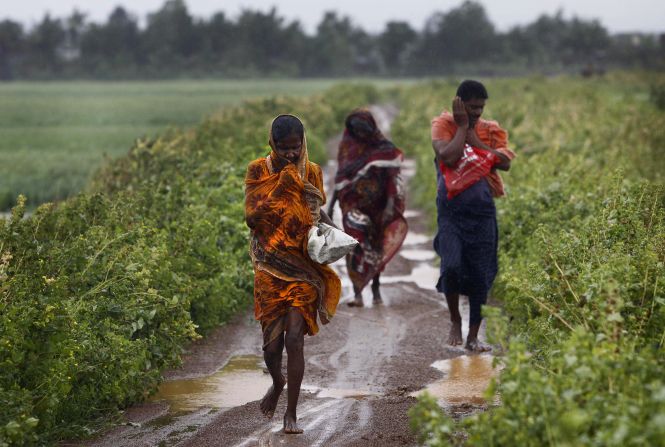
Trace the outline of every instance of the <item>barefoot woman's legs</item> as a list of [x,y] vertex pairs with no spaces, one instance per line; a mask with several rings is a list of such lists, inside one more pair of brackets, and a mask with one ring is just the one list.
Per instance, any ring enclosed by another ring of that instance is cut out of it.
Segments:
[[350,307],[363,307],[362,289],[355,284],[353,285],[354,293],[354,300],[351,301],[346,304]]
[[477,294],[473,294],[469,296],[470,313],[469,324],[469,330],[465,348],[477,352],[486,352],[491,350],[490,346],[481,342],[478,338],[478,334],[482,320],[482,305],[485,303],[487,294],[485,293],[481,293]]
[[447,293],[445,295],[450,315],[452,325],[449,333],[448,344],[454,346],[460,345],[463,343],[462,332],[462,326],[461,315],[459,309],[459,293]]
[[373,280],[372,289],[373,297],[373,301],[375,304],[382,303],[382,298],[380,292],[380,273],[378,273],[374,276]]
[[295,309],[290,309],[287,318],[287,326],[285,338],[285,344],[288,356],[287,365],[287,379],[288,385],[287,389],[288,401],[287,408],[284,418],[284,432],[293,434],[302,433],[302,429],[298,427],[296,410],[302,381],[304,373],[304,343],[305,321],[301,313]]
[[264,360],[268,370],[273,380],[273,384],[261,401],[260,406],[262,413],[271,419],[273,415],[281,393],[286,383],[281,371],[282,359],[282,354],[284,346],[284,334],[279,336],[267,345],[264,350]]

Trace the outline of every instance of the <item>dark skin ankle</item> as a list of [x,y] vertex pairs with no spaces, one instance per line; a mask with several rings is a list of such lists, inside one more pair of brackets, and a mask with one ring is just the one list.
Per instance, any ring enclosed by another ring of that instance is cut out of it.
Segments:
[[286,383],[286,380],[282,377],[281,382],[275,383],[271,386],[260,402],[260,407],[263,414],[268,418],[272,418],[281,394]]
[[287,393],[288,399],[287,408],[284,418],[284,433],[295,434],[301,433],[304,431],[298,427],[297,422],[296,412],[300,389],[304,373],[304,344],[305,322],[304,318],[298,310],[294,309],[290,309],[287,318],[287,326],[285,338],[285,345],[288,353],[287,368]]
[[476,324],[470,325],[467,340],[465,347],[468,350],[479,353],[483,352],[487,352],[492,350],[491,346],[482,342],[478,338],[478,334],[480,326],[480,323]]
[[357,287],[354,284],[354,300],[347,303],[348,307],[363,307],[364,305],[362,295],[362,290]]
[[456,321],[458,322],[453,321],[449,333],[447,343],[452,346],[457,346],[462,345],[463,341],[462,332],[462,326],[461,321]]
[[380,292],[380,284],[379,277],[380,279],[380,274],[378,274],[374,277],[372,287],[373,296],[373,300],[374,304],[378,304],[383,302]]
[[459,294],[446,294],[446,299],[451,318],[452,325],[449,334],[447,343],[452,346],[457,346],[463,344],[461,315],[459,311]]
[[285,434],[300,434],[304,432],[297,424],[297,418],[295,414],[290,414],[288,411],[284,416],[284,426],[283,430]]
[[282,357],[282,353],[284,345],[284,337],[283,334],[268,345],[264,351],[264,359],[268,370],[273,380],[273,384],[262,399],[260,403],[260,408],[262,413],[269,418],[273,416],[286,381],[281,372]]

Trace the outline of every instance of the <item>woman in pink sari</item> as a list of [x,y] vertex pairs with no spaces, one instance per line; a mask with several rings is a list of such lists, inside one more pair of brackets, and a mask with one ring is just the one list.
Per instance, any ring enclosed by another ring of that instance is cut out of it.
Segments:
[[402,245],[408,230],[407,222],[403,215],[405,207],[404,194],[400,173],[403,156],[402,152],[389,140],[379,130],[371,113],[363,108],[353,112],[346,118],[343,138],[339,145],[338,158],[338,168],[335,180],[335,190],[327,213],[332,214],[334,203],[338,200],[342,211],[344,231],[358,240],[359,244],[353,252],[347,256],[347,268],[353,287],[355,296],[353,301],[349,302],[349,306],[363,307],[362,290],[372,280],[373,299],[376,304],[382,302],[380,291],[380,274]]

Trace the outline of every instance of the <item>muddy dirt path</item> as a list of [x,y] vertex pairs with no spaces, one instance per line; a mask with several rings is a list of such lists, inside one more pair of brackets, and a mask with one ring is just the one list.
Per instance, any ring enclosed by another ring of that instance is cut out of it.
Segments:
[[[435,291],[438,269],[424,217],[416,210],[407,211],[410,231],[403,247],[382,276],[384,304],[372,307],[369,286],[365,292],[365,308],[347,308],[352,292],[343,261],[334,265],[343,280],[343,296],[336,317],[314,337],[305,337],[306,367],[299,407],[299,424],[306,432],[301,435],[283,435],[281,418],[286,408],[286,392],[282,396],[274,418],[268,421],[260,414],[258,402],[271,382],[262,365],[260,328],[249,313],[240,316],[205,339],[191,346],[181,369],[169,371],[159,393],[149,402],[133,407],[126,412],[127,425],[118,426],[99,438],[83,445],[98,446],[388,446],[415,445],[416,440],[409,429],[407,411],[416,401],[415,394],[428,387],[453,414],[467,414],[484,408],[481,395],[492,372],[490,356],[466,356],[464,349],[448,347],[445,342],[449,327],[449,316],[442,296]],[[392,107],[373,109],[380,126],[387,129],[396,112]],[[324,170],[330,187],[337,166],[331,161]],[[408,179],[414,175],[414,163],[407,161],[403,172]],[[336,150],[337,141],[331,141],[331,151]]]

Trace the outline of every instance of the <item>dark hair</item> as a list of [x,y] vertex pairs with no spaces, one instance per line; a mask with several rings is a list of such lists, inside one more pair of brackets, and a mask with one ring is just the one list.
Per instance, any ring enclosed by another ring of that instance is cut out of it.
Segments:
[[487,91],[485,87],[481,82],[473,80],[464,80],[458,87],[456,95],[460,97],[463,101],[467,101],[473,99],[488,99],[488,95]]
[[280,115],[272,122],[272,129],[271,129],[273,141],[277,142],[293,134],[297,134],[302,140],[304,137],[304,127],[301,121],[296,117],[292,115]]
[[358,137],[357,131],[363,131],[368,136],[372,136],[376,133],[378,129],[374,118],[370,111],[362,109],[355,110],[348,115],[345,120],[345,127],[354,137]]

